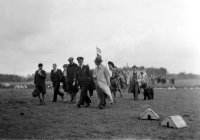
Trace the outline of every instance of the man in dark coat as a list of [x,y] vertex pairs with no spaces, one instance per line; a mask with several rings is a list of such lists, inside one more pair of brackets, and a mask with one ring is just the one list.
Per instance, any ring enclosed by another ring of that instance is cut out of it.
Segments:
[[71,96],[70,103],[76,103],[76,96],[78,91],[78,87],[77,83],[75,83],[73,84],[75,78],[75,74],[77,70],[78,66],[78,65],[73,62],[73,57],[70,57],[68,60],[69,62],[67,70],[67,88],[68,88],[67,90],[70,96]]
[[52,82],[54,90],[53,102],[57,102],[57,95],[60,95],[62,99],[63,101],[64,99],[64,94],[60,92],[59,88],[60,90],[60,83],[63,77],[62,71],[59,69],[57,69],[57,65],[55,64],[53,64],[53,70],[51,70],[50,78]]
[[79,64],[79,66],[77,70],[75,78],[77,79],[74,79],[74,83],[77,80],[81,90],[80,94],[80,98],[78,103],[77,106],[80,107],[82,105],[86,104],[85,107],[89,107],[91,102],[90,98],[88,96],[87,92],[89,88],[89,86],[91,79],[92,75],[91,77],[91,73],[88,66],[87,65],[83,65],[83,59],[84,61],[83,57],[78,57],[77,60]]
[[[38,96],[40,103],[40,105],[45,105],[44,98],[45,93],[46,95],[46,87],[45,85],[46,73],[43,69],[43,64],[39,63],[41,64],[38,64],[38,69],[35,73],[34,80],[35,88],[39,91]],[[42,98],[40,97],[40,93],[42,93]]]

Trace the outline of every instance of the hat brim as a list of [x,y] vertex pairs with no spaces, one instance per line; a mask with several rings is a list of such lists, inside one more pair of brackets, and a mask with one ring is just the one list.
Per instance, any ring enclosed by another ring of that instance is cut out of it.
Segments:
[[67,60],[70,61],[71,61],[75,58],[71,57]]
[[42,67],[43,65],[44,64],[39,64],[38,67]]
[[97,63],[100,63],[104,60],[99,59],[95,59],[96,64]]
[[97,63],[101,63],[103,61],[94,61]]
[[84,58],[83,57],[79,57],[78,56],[77,61],[84,60]]

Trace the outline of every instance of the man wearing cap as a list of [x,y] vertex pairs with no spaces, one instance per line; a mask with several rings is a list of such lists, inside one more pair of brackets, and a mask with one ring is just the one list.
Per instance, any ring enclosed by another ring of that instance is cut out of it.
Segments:
[[134,99],[134,100],[138,100],[138,98],[139,86],[141,85],[141,81],[142,79],[141,75],[139,71],[137,71],[137,66],[134,65],[132,68],[133,71],[130,71],[129,76],[127,82],[128,87],[128,91],[129,93],[133,93]]
[[[43,64],[39,63],[41,64],[38,64],[38,69],[35,73],[34,80],[35,88],[38,89],[40,93],[38,95],[38,96],[40,103],[39,105],[45,105],[44,98],[45,93],[46,95],[46,87],[45,85],[46,73],[43,69]],[[40,94],[41,92],[42,94],[42,98],[41,100]]]
[[52,82],[54,90],[53,101],[53,102],[57,102],[57,95],[60,95],[62,99],[63,101],[64,99],[64,94],[60,92],[60,82],[62,81],[63,75],[61,70],[59,69],[57,69],[57,65],[55,64],[53,64],[53,69],[51,71],[50,78]]
[[106,94],[110,99],[112,105],[113,101],[113,99],[110,89],[110,75],[108,70],[107,67],[102,64],[102,60],[101,57],[96,57],[95,62],[95,63],[97,67],[95,68],[93,77],[95,80],[97,92],[100,100],[99,107],[100,109],[104,109],[102,108],[104,107],[106,103],[105,98]]
[[71,96],[70,103],[76,103],[76,97],[78,90],[78,86],[76,82],[74,84],[75,74],[77,70],[78,66],[78,65],[73,62],[73,59],[75,58],[71,57],[68,59],[69,63],[67,69],[67,90],[70,96]]
[[76,72],[76,76],[75,77],[74,82],[77,81],[78,81],[78,85],[79,85],[81,90],[80,94],[80,98],[78,103],[77,106],[80,107],[80,106],[85,104],[85,107],[89,107],[91,102],[90,98],[88,96],[87,92],[89,88],[89,84],[91,80],[91,74],[88,66],[87,65],[83,65],[83,62],[84,58],[82,57],[77,57],[77,59],[79,66]]

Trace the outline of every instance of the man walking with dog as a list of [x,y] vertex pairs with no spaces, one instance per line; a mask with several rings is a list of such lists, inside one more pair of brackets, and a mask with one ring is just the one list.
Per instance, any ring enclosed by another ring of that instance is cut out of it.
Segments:
[[133,93],[134,99],[136,101],[138,100],[138,96],[139,88],[141,84],[142,78],[140,73],[137,69],[137,67],[135,64],[132,68],[133,71],[130,72],[129,75],[127,82],[128,87],[128,91],[129,93]]

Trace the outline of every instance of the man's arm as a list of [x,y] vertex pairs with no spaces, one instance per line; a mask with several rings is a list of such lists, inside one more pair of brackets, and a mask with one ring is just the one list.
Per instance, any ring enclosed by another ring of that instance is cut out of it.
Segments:
[[36,76],[37,72],[36,70],[34,77],[34,84],[36,84]]
[[63,75],[63,74],[61,70],[59,68],[59,75],[61,79]]
[[60,82],[64,83],[64,77],[63,73],[59,68],[59,78]]
[[97,80],[97,71],[95,67],[93,74],[92,75],[93,79]]
[[133,71],[130,71],[128,77],[127,84],[130,85],[133,81],[132,82],[133,76]]
[[86,65],[86,73],[89,79],[92,79],[92,75],[90,71],[89,66]]
[[149,83],[149,79],[147,73],[145,75],[145,81],[148,86]]
[[46,79],[46,73],[43,69],[41,72],[41,74],[39,74],[40,77],[44,79]]
[[137,81],[140,85],[142,81],[142,77],[140,73],[141,72],[137,72]]
[[78,76],[78,68],[79,68],[77,64],[74,69],[73,81],[73,85],[77,82]]
[[105,66],[104,69],[104,73],[108,86],[110,86],[110,75],[108,70]]
[[50,76],[50,80],[53,81],[53,71],[51,71]]

